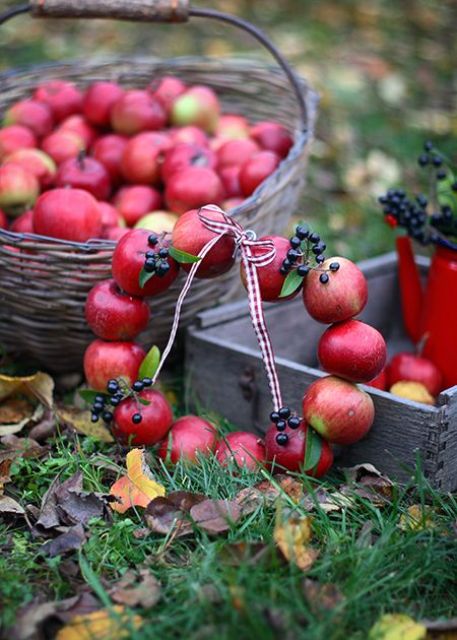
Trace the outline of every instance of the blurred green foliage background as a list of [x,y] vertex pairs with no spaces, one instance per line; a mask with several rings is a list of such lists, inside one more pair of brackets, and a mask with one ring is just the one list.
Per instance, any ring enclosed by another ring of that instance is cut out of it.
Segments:
[[[387,187],[401,184],[415,185],[419,172],[416,161],[424,140],[431,138],[444,151],[456,158],[455,135],[457,131],[457,39],[454,34],[457,21],[457,3],[453,0],[281,0],[198,0],[194,5],[209,6],[245,17],[261,27],[270,35],[299,72],[308,79],[321,95],[320,116],[309,171],[309,183],[303,204],[303,212],[319,232],[328,238],[333,252],[361,259],[393,248],[393,232],[384,225],[376,199]],[[33,21],[26,15],[9,23],[0,30],[0,68],[108,54],[170,56],[187,54],[263,56],[247,35],[209,21],[195,20],[189,25],[154,25],[98,21]],[[17,4],[7,0],[1,8]]]

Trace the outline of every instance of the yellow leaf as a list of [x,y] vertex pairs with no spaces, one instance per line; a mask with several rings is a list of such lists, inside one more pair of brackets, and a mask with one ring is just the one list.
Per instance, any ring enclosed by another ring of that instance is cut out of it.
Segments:
[[407,510],[407,512],[400,517],[399,526],[403,531],[417,531],[429,529],[435,527],[435,524],[432,519],[433,511],[431,507],[416,505],[411,505]]
[[111,610],[103,609],[84,615],[77,615],[64,627],[57,633],[56,640],[118,640],[131,637],[131,633],[133,629],[138,629],[142,624],[142,619],[139,615],[132,616],[128,614],[123,606],[113,606]]
[[103,425],[101,419],[96,423],[92,423],[90,410],[83,410],[73,407],[65,407],[57,410],[57,416],[59,420],[72,428],[79,433],[90,436],[99,441],[109,443],[115,440],[107,428]]
[[399,381],[390,388],[390,393],[413,401],[425,404],[434,405],[435,401],[425,386],[419,382],[407,381]]
[[144,451],[140,449],[133,449],[127,455],[126,461],[127,469],[127,475],[120,478],[110,489],[110,493],[120,500],[120,503],[111,503],[111,508],[119,513],[123,513],[130,508],[135,506],[146,507],[154,498],[165,496],[165,488],[154,480],[150,471],[144,459]]
[[374,624],[369,633],[368,640],[422,640],[426,638],[426,627],[416,622],[411,618],[404,614],[385,614]]
[[288,520],[282,521],[280,514],[277,519],[274,531],[274,539],[278,547],[286,559],[290,562],[294,562],[301,570],[306,571],[312,566],[319,554],[319,551],[309,545],[312,535],[312,519],[309,517],[294,517]]
[[20,377],[13,377],[4,375],[0,375],[0,401],[16,393],[22,393],[29,396],[35,397],[42,404],[49,408],[53,405],[54,380],[46,373],[38,372],[32,376]]

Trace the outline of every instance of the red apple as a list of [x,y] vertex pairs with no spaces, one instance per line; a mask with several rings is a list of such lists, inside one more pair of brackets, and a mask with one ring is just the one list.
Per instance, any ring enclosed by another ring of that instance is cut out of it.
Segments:
[[[280,298],[280,294],[287,275],[281,274],[280,269],[283,261],[285,260],[287,253],[291,248],[289,240],[281,236],[264,236],[258,239],[261,241],[269,240],[273,242],[276,250],[276,254],[272,262],[265,266],[257,267],[257,274],[261,296],[263,301],[270,302],[279,302],[290,299],[298,295],[299,289],[287,297]],[[243,284],[247,290],[247,283],[244,262],[240,263],[240,273]],[[253,248],[253,255],[256,256],[263,253],[263,249]]]
[[97,201],[89,192],[78,189],[64,188],[56,188],[41,195],[35,206],[34,213],[34,232],[40,235],[78,242],[84,242],[92,238],[99,238],[102,230],[101,216]]
[[251,138],[263,148],[263,149],[275,152],[280,158],[285,158],[293,144],[293,138],[286,128],[278,123],[265,121],[258,123],[251,128],[250,133]]
[[5,212],[0,209],[0,228],[3,229],[7,229],[8,227],[8,219]]
[[41,147],[43,151],[51,157],[58,165],[71,158],[76,158],[80,152],[85,150],[85,144],[81,137],[72,131],[58,130],[43,139]]
[[[151,249],[148,243],[150,231],[143,229],[134,229],[125,234],[119,241],[114,252],[112,260],[112,274],[120,288],[131,295],[142,297],[156,295],[168,289],[176,278],[179,271],[179,265],[172,257],[168,258],[170,269],[166,275],[161,277],[155,275],[141,288],[139,281],[140,273],[144,266],[146,251]],[[153,248],[156,252],[160,247],[166,248],[169,246],[169,241],[165,239]]]
[[207,147],[209,142],[208,137],[204,131],[200,128],[195,126],[190,125],[188,126],[173,128],[169,130],[171,140],[174,146],[181,143],[192,144],[199,146]]
[[303,398],[303,417],[322,437],[333,443],[346,445],[355,443],[367,434],[374,420],[374,405],[370,396],[354,384],[334,376],[327,376],[312,383],[307,389]]
[[162,201],[160,193],[152,187],[141,185],[122,187],[117,193],[113,201],[114,205],[128,226],[133,226],[146,214],[161,207]]
[[441,373],[434,363],[427,358],[406,352],[402,352],[395,355],[391,360],[386,368],[387,380],[387,387],[390,389],[396,382],[403,381],[409,381],[418,382],[424,385],[432,396],[436,397],[443,388],[443,378]]
[[122,177],[121,162],[123,154],[128,142],[128,138],[117,134],[109,134],[97,139],[92,148],[91,153],[94,158],[104,165],[110,176],[112,184],[118,184]]
[[387,390],[387,381],[386,366],[381,371],[376,377],[369,381],[364,384],[384,391]]
[[164,460],[170,460],[174,465],[180,460],[185,460],[189,462],[198,462],[199,457],[204,457],[209,455],[215,448],[218,436],[216,428],[210,423],[197,416],[187,415],[179,419],[172,425],[171,429],[166,437],[163,441],[157,453]]
[[106,169],[101,163],[94,159],[81,154],[76,158],[72,158],[62,163],[59,168],[55,180],[56,187],[70,187],[84,190],[90,193],[98,200],[105,200],[109,197],[111,190],[110,178]]
[[157,130],[163,128],[166,123],[166,114],[160,102],[152,96],[147,91],[137,90],[129,90],[124,93],[113,106],[111,112],[111,125],[115,132],[126,135],[133,135],[148,130]]
[[38,149],[21,149],[14,152],[5,158],[3,164],[17,164],[35,175],[43,188],[47,188],[51,186],[54,180],[56,174],[57,168],[51,157],[44,152]]
[[[345,321],[360,313],[366,305],[368,294],[367,283],[364,275],[354,263],[347,259],[340,257],[332,257],[323,262],[320,268],[311,270],[304,281],[303,292],[303,299],[306,308],[311,317],[320,322],[327,324]],[[323,270],[328,274],[328,281],[324,283],[319,280]],[[330,265],[340,265],[336,270],[331,270]]]
[[260,151],[259,146],[253,141],[249,139],[237,139],[233,140],[229,140],[223,144],[218,150],[217,154],[218,164],[218,170],[229,167],[237,167],[239,168],[249,160],[252,156]]
[[[146,405],[141,404],[133,398],[129,398],[121,402],[114,412],[113,434],[122,444],[151,446],[162,440],[169,430],[172,424],[173,418],[172,410],[167,400],[160,392],[153,390],[144,390],[139,396],[150,403]],[[140,422],[136,422],[134,416],[141,415]]]
[[251,471],[255,471],[265,463],[265,447],[263,441],[259,437],[252,433],[240,431],[230,433],[221,440],[216,450],[216,458],[222,466],[227,466],[234,463],[240,467],[243,467]]
[[[194,209],[188,211],[178,219],[172,233],[172,244],[174,248],[197,256],[204,246],[216,236],[201,222],[198,210]],[[218,276],[228,271],[234,265],[235,243],[233,237],[229,235],[224,235],[200,262],[195,278],[210,278]],[[223,221],[223,214],[221,210],[204,207],[200,212],[209,219]],[[190,271],[192,264],[182,264],[183,270]]]
[[190,209],[201,207],[210,203],[218,205],[221,203],[224,197],[224,191],[222,183],[216,173],[212,169],[201,167],[192,167],[176,173],[168,180],[165,191],[165,199],[168,209],[179,214],[183,214]]
[[168,182],[175,173],[183,171],[191,167],[206,167],[214,170],[216,166],[216,156],[208,147],[184,143],[180,143],[167,150],[164,156],[163,163],[161,167],[161,174],[164,181]]
[[33,220],[33,210],[28,210],[15,219],[10,226],[10,230],[16,233],[34,233]]
[[197,126],[209,133],[213,133],[216,129],[218,123],[220,112],[220,106],[218,98],[214,91],[208,87],[201,85],[195,85],[182,94],[174,101],[171,112],[171,120],[174,125],[182,126],[191,125]]
[[110,227],[102,231],[102,237],[112,241],[117,242],[129,232],[129,229],[125,227]]
[[49,106],[45,103],[30,99],[26,99],[18,102],[11,106],[5,113],[3,122],[3,126],[16,125],[21,125],[28,128],[34,133],[37,138],[41,138],[49,134],[52,130],[54,123],[53,117]]
[[232,114],[224,114],[220,116],[215,133],[216,137],[223,139],[245,139],[249,137],[249,124],[247,119],[243,116]]
[[232,166],[220,169],[219,169],[218,173],[225,191],[225,198],[229,199],[234,198],[239,198],[242,202],[244,198],[241,198],[241,189],[239,179],[240,168],[236,166]]
[[330,326],[320,338],[318,346],[318,358],[323,369],[327,372],[354,382],[368,382],[380,373],[385,364],[387,353],[385,341],[381,333],[371,326],[361,321],[351,319]]
[[100,339],[95,339],[87,348],[84,355],[84,369],[85,377],[89,387],[98,391],[106,392],[107,383],[111,379],[123,378],[130,386],[138,377],[138,372],[142,362],[146,354],[141,346],[132,342],[107,342]]
[[120,291],[114,280],[106,280],[100,282],[92,288],[87,297],[85,308],[85,317],[89,326],[96,336],[108,341],[127,341],[132,340],[147,327],[150,316],[149,306],[140,298],[133,297]]
[[135,228],[140,228],[147,229],[158,235],[165,233],[171,233],[173,230],[179,218],[176,214],[167,211],[157,210],[145,215],[135,224]]
[[87,149],[94,143],[97,137],[97,131],[87,122],[83,116],[77,114],[67,118],[59,125],[58,131],[69,131],[76,134],[84,141],[85,147]]
[[241,189],[242,193],[246,196],[251,195],[261,183],[273,173],[279,165],[280,159],[276,153],[269,151],[260,151],[252,156],[241,166],[239,177]]
[[37,178],[30,172],[18,165],[14,164],[0,166],[0,207],[8,211],[9,215],[17,215],[23,212],[24,208],[33,205],[39,194],[40,190],[39,184]]
[[145,132],[137,135],[129,141],[123,153],[121,161],[121,170],[125,179],[134,184],[147,184],[145,185],[157,184],[160,180],[160,169],[161,163],[166,152],[171,146],[170,138],[165,133],[151,132]]
[[34,94],[33,99],[46,103],[50,108],[56,121],[60,122],[69,116],[78,113],[82,112],[83,95],[73,83],[62,80],[51,80],[44,83],[37,88]]
[[173,76],[165,76],[154,80],[149,84],[148,91],[162,104],[168,115],[170,112],[174,102],[178,97],[186,91],[187,87],[183,81]]
[[125,92],[116,82],[99,81],[91,84],[88,88],[84,96],[83,105],[83,112],[86,119],[93,125],[103,127],[109,127],[111,120],[111,111],[113,106],[121,97]]
[[118,211],[114,206],[107,202],[99,202],[98,205],[101,216],[102,230],[102,237],[106,237],[106,234],[109,229],[119,227],[125,227],[125,222],[120,215]]
[[12,125],[4,128],[0,129],[0,161],[17,150],[22,149],[35,148],[38,143],[34,134],[30,129],[20,125]]
[[[265,439],[266,459],[269,463],[274,464],[274,471],[279,472],[284,469],[295,472],[302,470],[303,465],[305,458],[307,433],[310,427],[302,422],[299,428],[293,429],[288,427],[282,432],[288,436],[288,442],[283,445],[279,445],[276,438],[279,432],[273,423],[266,432]],[[333,452],[327,441],[323,440],[321,454],[317,464],[314,468],[305,471],[306,475],[319,478],[327,473],[333,462]]]

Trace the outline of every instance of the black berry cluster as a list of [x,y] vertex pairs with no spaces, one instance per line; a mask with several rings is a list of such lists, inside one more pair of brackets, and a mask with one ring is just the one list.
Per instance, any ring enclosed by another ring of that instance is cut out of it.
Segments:
[[322,240],[319,234],[311,231],[307,225],[298,225],[295,230],[295,235],[290,238],[290,247],[280,268],[280,273],[287,276],[294,268],[298,276],[305,278],[312,269],[321,271],[320,280],[324,284],[329,281],[328,271],[337,271],[340,266],[338,262],[331,263],[328,269],[324,269],[320,266],[325,260],[324,252],[326,249],[326,245]]
[[145,257],[144,270],[148,273],[152,273],[159,277],[164,277],[169,271],[171,267],[168,260],[169,256],[169,251],[167,248],[159,246],[159,237],[151,233],[148,238],[148,244],[151,248],[145,252]]
[[[91,419],[94,423],[99,421],[100,416],[107,425],[113,421],[113,410],[124,400],[129,397],[134,397],[146,388],[151,386],[153,381],[148,376],[140,380],[136,380],[130,388],[123,379],[112,379],[108,381],[107,388],[107,394],[100,394],[95,397],[91,410]],[[142,416],[140,410],[132,416],[132,423],[139,424],[142,420]]]
[[291,409],[285,405],[277,411],[273,411],[270,415],[271,422],[275,424],[278,431],[276,438],[277,445],[284,446],[288,443],[289,437],[284,431],[289,427],[291,429],[296,429],[301,425],[301,420],[298,416],[292,415]]
[[[386,222],[393,227],[399,226],[405,229],[410,236],[423,245],[441,243],[445,242],[443,236],[457,236],[457,220],[450,205],[439,201],[439,194],[443,195],[443,187],[437,187],[440,182],[452,176],[449,164],[442,154],[435,148],[431,142],[427,140],[424,144],[424,150],[417,159],[419,166],[427,168],[430,174],[430,193],[427,198],[423,193],[409,198],[403,189],[390,189],[378,199],[383,208]],[[449,195],[457,192],[457,180],[449,185]],[[447,184],[444,190],[447,191]]]

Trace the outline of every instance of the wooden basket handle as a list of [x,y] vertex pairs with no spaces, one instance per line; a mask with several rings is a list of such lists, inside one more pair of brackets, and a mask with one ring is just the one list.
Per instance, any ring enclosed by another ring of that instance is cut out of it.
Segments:
[[200,17],[218,20],[235,26],[247,32],[265,47],[281,67],[288,79],[295,94],[300,110],[303,131],[307,130],[308,117],[306,101],[300,81],[285,58],[262,30],[245,20],[216,10],[190,7],[189,0],[29,0],[28,3],[14,7],[0,14],[0,26],[11,18],[24,13],[30,13],[35,17],[64,18],[101,18],[136,21],[161,22],[185,22],[191,17]]

